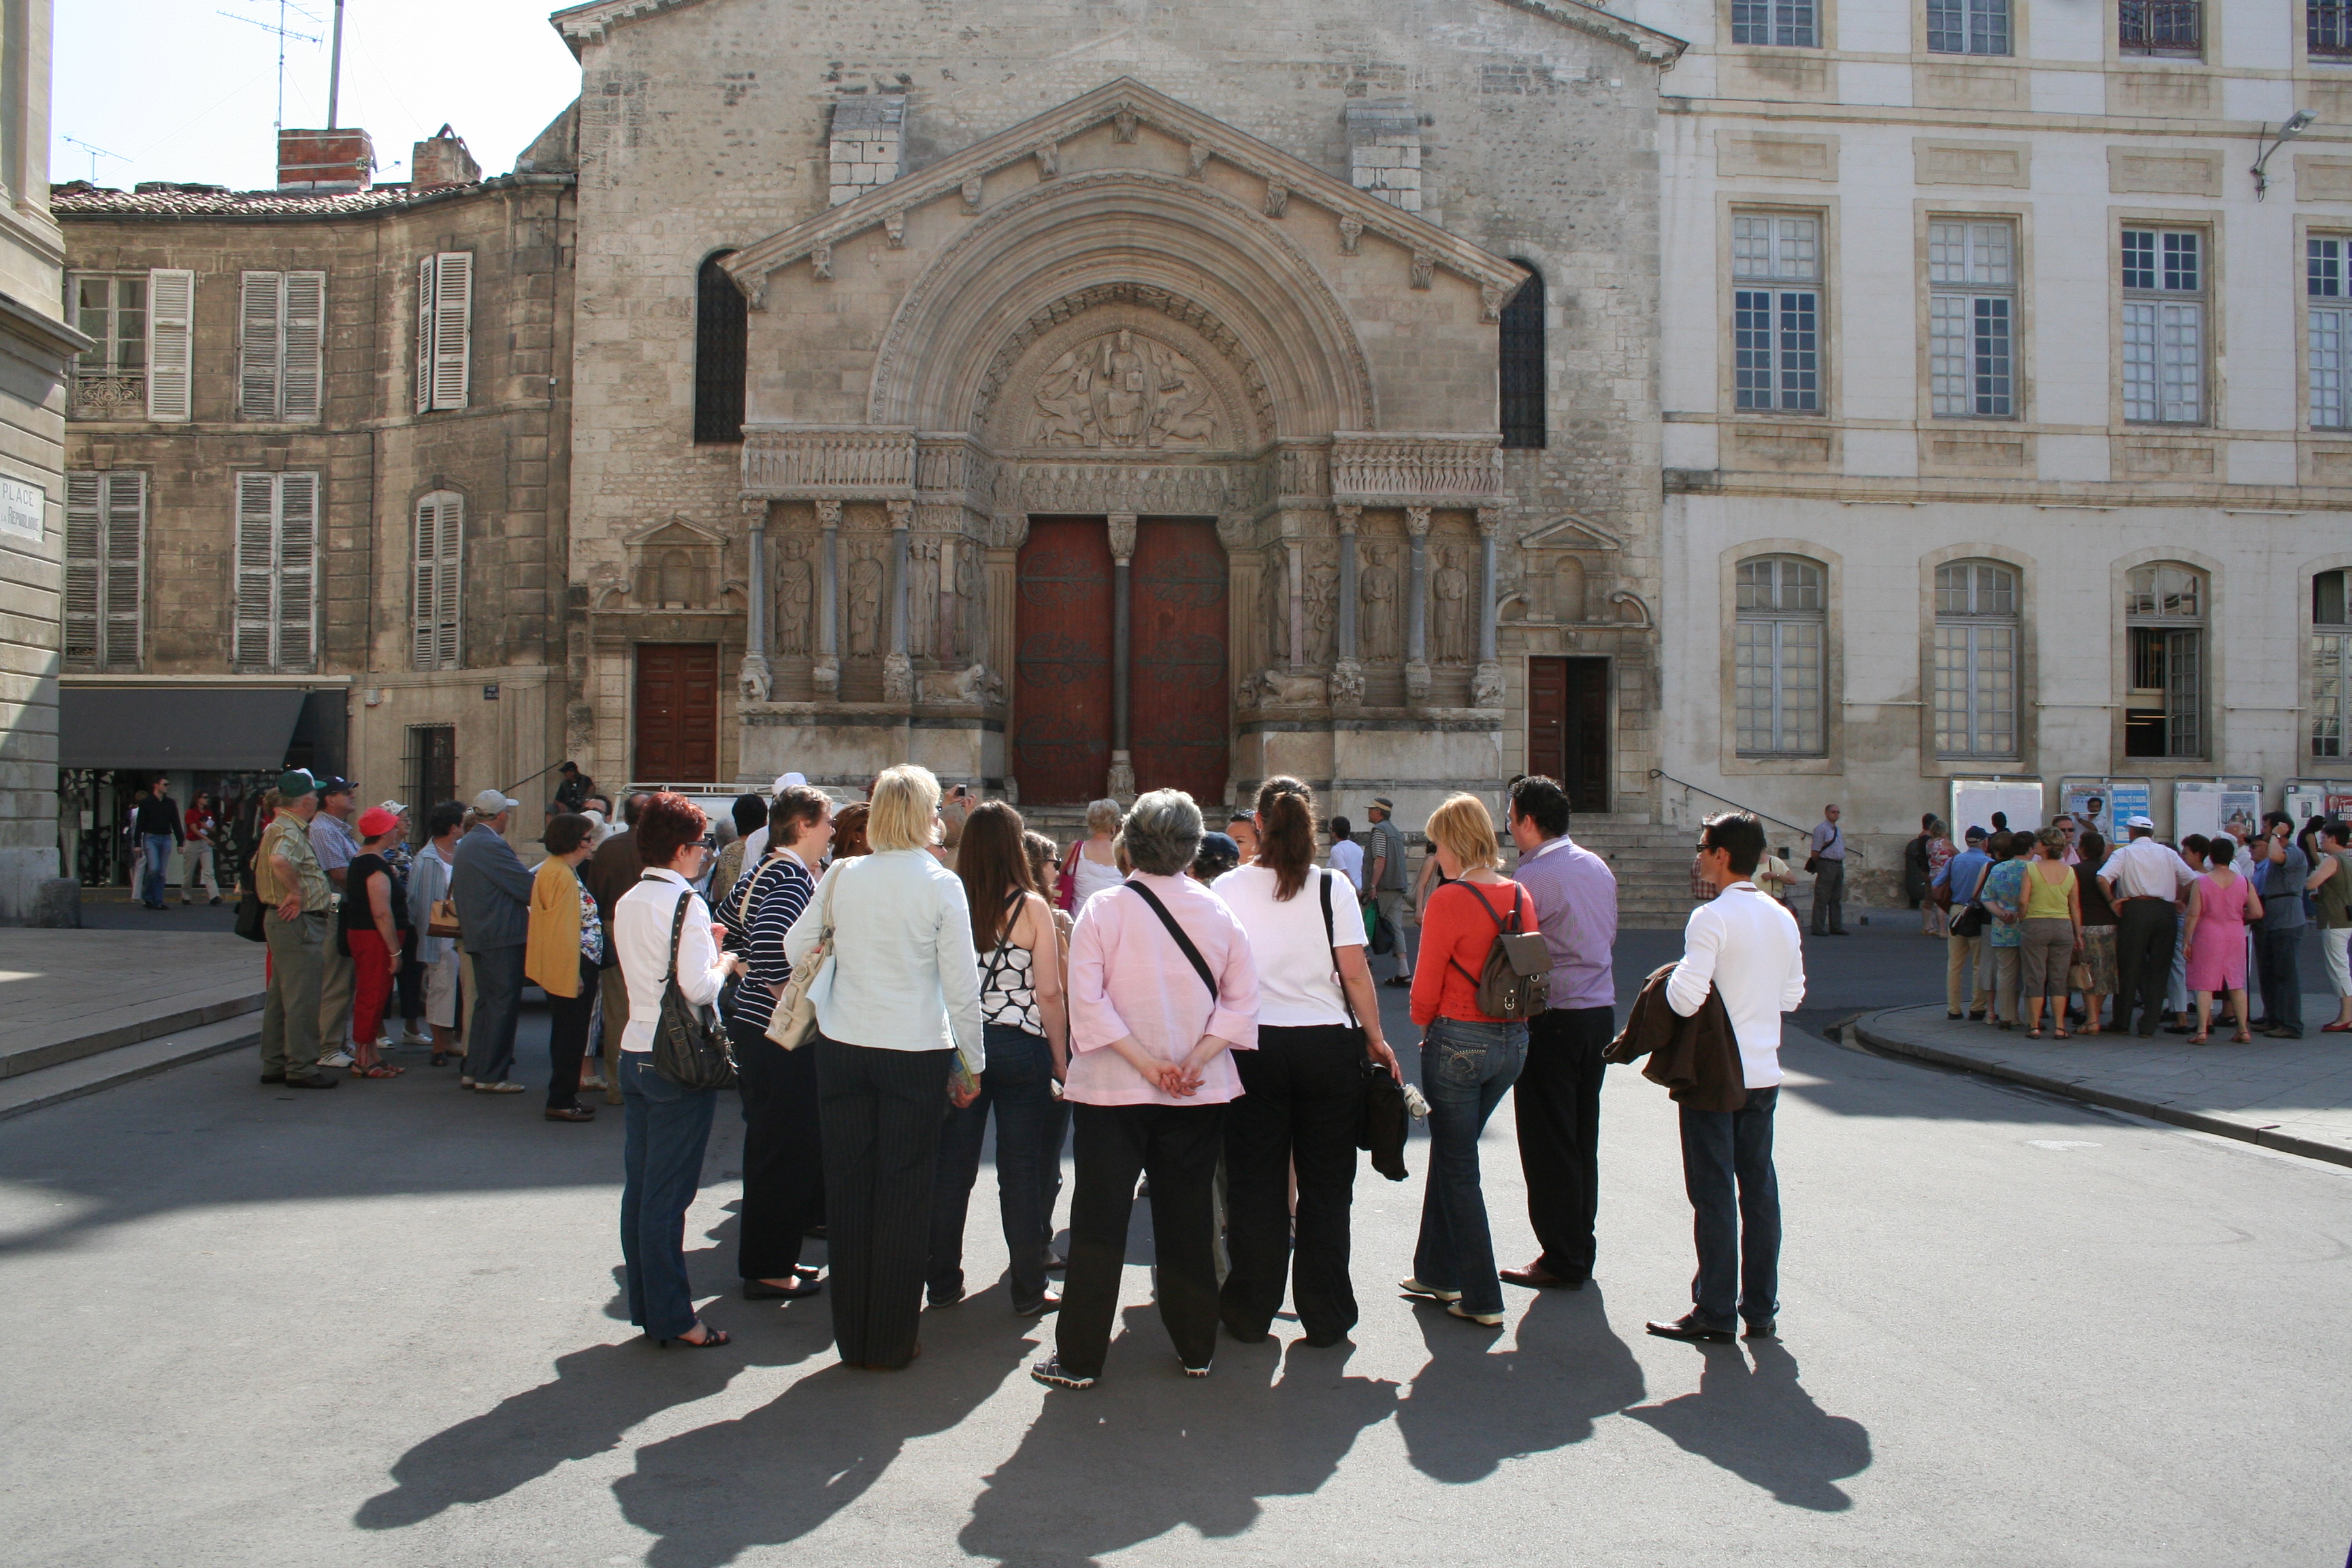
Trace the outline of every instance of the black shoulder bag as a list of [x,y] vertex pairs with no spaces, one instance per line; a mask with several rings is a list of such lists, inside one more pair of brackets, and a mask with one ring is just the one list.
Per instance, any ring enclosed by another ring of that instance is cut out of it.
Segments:
[[1213,1008],[1220,994],[1216,981],[1198,949],[1157,896],[1150,889],[1136,881],[1130,880],[1121,884],[1140,895],[1150,906],[1189,962],[1209,992]]
[[688,1003],[677,980],[684,922],[695,894],[685,889],[677,901],[670,947],[670,960],[661,1000],[652,1054],[654,1069],[663,1078],[691,1091],[711,1091],[732,1087],[736,1081],[736,1069],[727,1038],[710,1008]]
[[[1389,1180],[1402,1181],[1410,1174],[1402,1158],[1410,1120],[1401,1087],[1386,1069],[1367,1056],[1360,1061],[1364,1095],[1356,1142],[1358,1147],[1370,1153],[1373,1168]],[[1330,892],[1332,873],[1325,872],[1321,879],[1321,907],[1334,977],[1339,983],[1342,1004],[1360,1050],[1367,1037],[1349,1000],[1337,959],[1335,924]]]

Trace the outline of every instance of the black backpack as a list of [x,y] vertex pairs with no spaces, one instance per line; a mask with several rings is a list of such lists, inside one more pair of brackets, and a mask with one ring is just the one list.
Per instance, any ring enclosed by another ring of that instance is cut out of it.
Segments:
[[1484,896],[1465,882],[1465,887],[1498,928],[1479,976],[1473,976],[1455,960],[1447,960],[1456,971],[1475,984],[1476,1006],[1486,1016],[1507,1022],[1523,1021],[1547,1009],[1551,959],[1540,933],[1521,931],[1523,890],[1515,887],[1510,919],[1507,924]]

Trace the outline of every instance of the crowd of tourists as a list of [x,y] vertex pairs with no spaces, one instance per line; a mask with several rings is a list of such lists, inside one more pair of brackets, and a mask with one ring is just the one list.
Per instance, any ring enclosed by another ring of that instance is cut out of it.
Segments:
[[1970,826],[1956,847],[1944,823],[1930,814],[1908,855],[1923,890],[1924,931],[1948,942],[1947,1015],[2041,1038],[2116,1032],[2153,1037],[2160,1029],[2202,1046],[2225,1026],[2233,1043],[2304,1036],[2300,952],[2306,926],[2315,921],[2337,1015],[2322,1031],[2352,1033],[2352,970],[2346,951],[2352,935],[2352,826],[2315,817],[2298,827],[2284,812],[2269,812],[2259,822],[2234,821],[2214,835],[2185,834],[2175,844],[2158,840],[2150,817],[2129,817],[2120,846],[2071,816],[2035,831],[2011,830],[1998,814],[1990,829]]

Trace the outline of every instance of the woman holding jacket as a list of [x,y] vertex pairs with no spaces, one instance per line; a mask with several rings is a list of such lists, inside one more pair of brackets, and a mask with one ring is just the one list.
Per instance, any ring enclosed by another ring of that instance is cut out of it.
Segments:
[[1486,806],[1475,795],[1456,793],[1429,818],[1425,831],[1444,880],[1424,905],[1421,956],[1411,995],[1412,1017],[1424,1029],[1420,1078],[1430,1106],[1431,1151],[1413,1275],[1400,1286],[1407,1294],[1444,1304],[1449,1313],[1486,1328],[1501,1324],[1503,1301],[1480,1177],[1478,1141],[1486,1121],[1524,1066],[1528,1037],[1526,1023],[1495,1018],[1477,1006],[1477,983],[1497,935],[1517,918],[1517,931],[1537,933],[1533,902],[1517,884],[1502,876],[1496,834]]
[[[984,1061],[978,965],[963,883],[929,851],[940,836],[940,785],[929,769],[907,763],[886,771],[877,782],[865,824],[870,854],[835,860],[785,939],[785,959],[795,968],[815,960],[820,935],[831,924],[830,973],[815,978],[816,1053],[835,1336],[841,1360],[873,1370],[901,1370],[916,1357],[941,1118],[975,1099]],[[950,1091],[950,1062],[960,1055],[969,1078]]]
[[582,1123],[594,1120],[593,1109],[579,1104],[581,1069],[604,957],[603,931],[593,899],[581,880],[577,869],[593,852],[593,825],[584,816],[566,813],[551,818],[542,841],[548,854],[534,874],[529,909],[524,971],[526,978],[541,986],[550,999],[550,1083],[544,1118],[552,1121]]

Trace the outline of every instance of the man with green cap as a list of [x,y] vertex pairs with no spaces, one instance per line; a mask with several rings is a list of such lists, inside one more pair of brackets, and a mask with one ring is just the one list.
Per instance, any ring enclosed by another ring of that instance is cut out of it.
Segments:
[[316,1069],[320,1052],[320,995],[332,889],[311,845],[307,826],[319,809],[318,784],[307,769],[282,773],[276,785],[276,814],[260,839],[255,860],[255,887],[266,909],[264,922],[270,973],[261,1026],[262,1083],[305,1089],[332,1089],[340,1080]]

